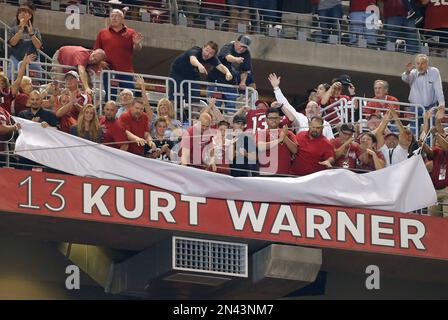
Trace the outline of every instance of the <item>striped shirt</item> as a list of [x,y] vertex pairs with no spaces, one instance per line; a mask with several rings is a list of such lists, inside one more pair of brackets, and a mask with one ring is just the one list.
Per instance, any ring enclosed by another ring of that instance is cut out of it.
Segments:
[[437,104],[445,106],[445,101],[440,73],[438,69],[434,67],[428,67],[427,71],[423,73],[419,73],[416,68],[412,70],[408,76],[405,71],[402,75],[402,80],[410,85],[409,101],[414,104],[419,104],[425,107],[433,106]]

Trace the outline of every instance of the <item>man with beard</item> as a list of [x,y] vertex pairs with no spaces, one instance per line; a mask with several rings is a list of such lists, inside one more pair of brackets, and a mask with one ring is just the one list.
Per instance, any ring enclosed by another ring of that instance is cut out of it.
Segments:
[[49,111],[42,108],[42,98],[40,94],[36,89],[29,94],[29,100],[30,108],[26,110],[21,111],[18,115],[18,117],[36,122],[41,123],[43,127],[49,127],[47,126],[55,127],[59,124],[59,120],[54,113]]
[[292,165],[292,173],[298,176],[303,176],[329,168],[331,168],[334,162],[334,149],[332,144],[322,135],[323,129],[323,118],[314,115],[309,122],[309,131],[299,132],[296,137],[298,145],[298,151]]
[[147,143],[151,148],[154,146],[154,142],[153,142],[149,132],[149,119],[146,113],[144,113],[144,107],[141,103],[135,102],[130,109],[122,114],[119,119],[119,124],[125,131],[128,141],[132,141],[135,142],[129,145],[128,151],[134,154],[144,156],[144,147]]
[[[321,117],[321,112],[320,107],[318,103],[312,100],[307,103],[305,110],[305,115],[301,113],[296,111],[283,94],[280,88],[279,88],[281,77],[279,77],[274,73],[269,75],[268,79],[273,87],[275,96],[277,101],[282,104],[282,110],[289,120],[292,121],[296,132],[308,131],[308,123],[311,118],[315,116]],[[324,120],[323,123],[323,135],[329,140],[334,138],[333,132],[331,126],[328,122]]]
[[113,101],[108,101],[105,105],[103,109],[103,116],[99,120],[101,127],[103,131],[103,136],[102,143],[107,144],[108,146],[126,151],[128,150],[128,144],[124,143],[120,144],[117,142],[123,142],[128,140],[124,129],[120,125],[118,119],[116,119],[117,107],[116,103]]

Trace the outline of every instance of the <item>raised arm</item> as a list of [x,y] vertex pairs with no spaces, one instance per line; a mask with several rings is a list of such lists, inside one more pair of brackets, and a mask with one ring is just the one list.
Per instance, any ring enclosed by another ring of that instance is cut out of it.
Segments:
[[143,77],[138,75],[139,76],[135,76],[135,80],[138,86],[140,87],[142,96],[142,102],[144,106],[145,110],[150,122],[152,121],[154,114],[149,102],[148,97],[146,91],[146,85],[144,80]]
[[18,75],[16,79],[11,86],[11,92],[14,97],[19,91],[20,87],[23,77],[25,74],[27,66],[37,57],[34,54],[28,55],[26,53],[20,65],[18,72]]

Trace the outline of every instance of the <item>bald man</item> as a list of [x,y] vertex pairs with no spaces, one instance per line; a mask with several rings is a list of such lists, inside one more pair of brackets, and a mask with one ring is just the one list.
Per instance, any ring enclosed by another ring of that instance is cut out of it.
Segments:
[[212,120],[211,116],[207,113],[200,114],[200,116],[198,121],[184,132],[181,143],[182,152],[181,161],[181,165],[190,165],[201,169],[205,169],[205,164],[203,154],[205,154],[204,151],[209,145],[212,141],[213,133],[210,127]]

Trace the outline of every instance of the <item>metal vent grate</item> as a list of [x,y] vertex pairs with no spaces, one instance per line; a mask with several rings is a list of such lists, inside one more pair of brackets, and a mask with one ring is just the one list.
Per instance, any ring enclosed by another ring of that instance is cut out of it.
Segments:
[[173,269],[209,273],[242,277],[248,277],[248,252],[246,244],[242,244],[208,240],[177,237],[173,237]]

